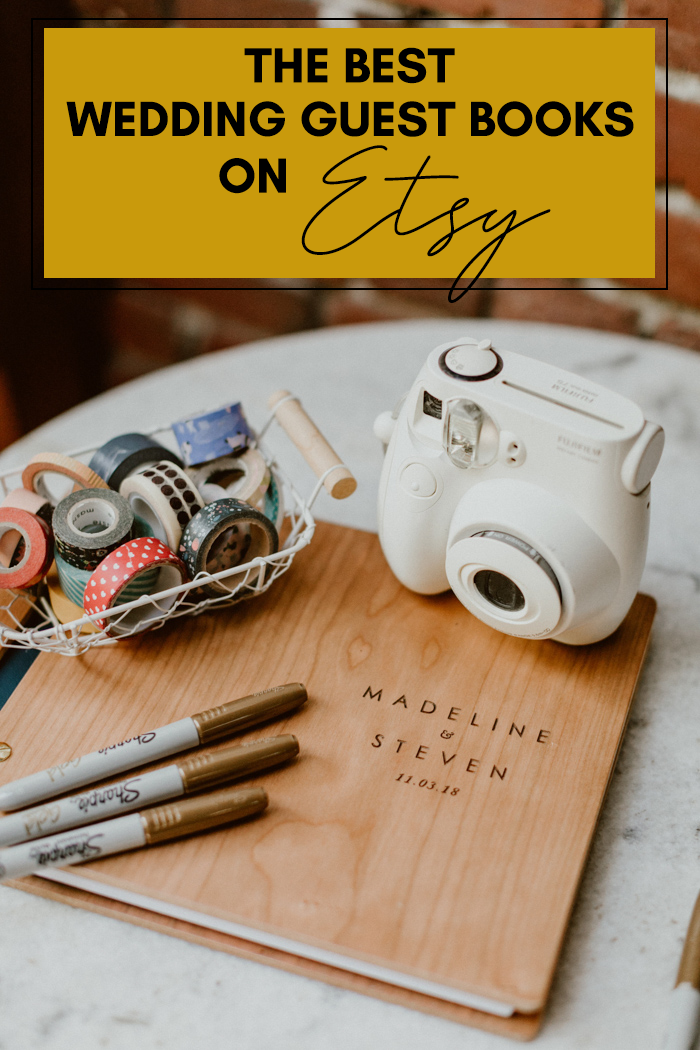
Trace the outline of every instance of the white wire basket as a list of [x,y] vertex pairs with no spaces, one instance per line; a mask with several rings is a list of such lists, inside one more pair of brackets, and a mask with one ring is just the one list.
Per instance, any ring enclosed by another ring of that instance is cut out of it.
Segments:
[[[214,608],[223,608],[262,594],[289,569],[296,554],[311,543],[316,524],[311,509],[323,486],[339,499],[354,490],[355,483],[348,469],[336,455],[293,396],[284,391],[273,396],[274,409],[256,436],[255,444],[278,481],[284,508],[284,521],[278,552],[211,574],[203,571],[186,583],[137,598],[104,611],[88,614],[67,623],[60,622],[51,605],[45,582],[24,590],[0,590],[0,647],[37,650],[77,657],[93,647],[112,645],[135,634],[153,630],[178,617],[199,615]],[[282,405],[294,406],[291,419],[280,416],[278,421],[317,474],[317,483],[306,500],[301,496],[278,461],[265,446],[263,438]],[[21,485],[22,466],[0,473],[0,499]],[[168,446],[174,443],[170,426],[143,432]],[[231,580],[220,596],[202,597],[202,585]],[[340,496],[329,483],[329,477],[336,472],[352,482]],[[68,453],[71,457],[87,461],[95,450],[92,446]],[[130,614],[138,608],[142,618],[132,625]]]

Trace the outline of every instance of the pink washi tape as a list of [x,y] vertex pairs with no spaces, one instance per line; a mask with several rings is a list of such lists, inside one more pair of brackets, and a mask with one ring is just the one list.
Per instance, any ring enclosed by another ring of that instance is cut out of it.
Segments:
[[[34,492],[23,488],[17,488],[7,494],[0,505],[2,507],[12,507],[27,511],[42,518],[49,527],[51,526],[53,508],[48,500]],[[15,530],[3,532],[0,536],[0,565],[9,567],[21,542],[21,535]]]
[[19,547],[19,541],[23,541],[24,547],[20,557],[14,565],[0,565],[0,587],[11,589],[29,587],[39,582],[47,572],[53,559],[53,544],[50,531],[44,521],[35,515],[24,510],[12,507],[0,507],[0,543],[3,537],[12,534],[20,536],[12,551]]

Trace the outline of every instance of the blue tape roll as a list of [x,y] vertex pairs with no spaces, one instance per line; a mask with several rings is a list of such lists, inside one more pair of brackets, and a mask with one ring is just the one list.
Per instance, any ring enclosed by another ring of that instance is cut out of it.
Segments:
[[177,455],[151,438],[139,433],[127,433],[116,437],[102,445],[92,456],[89,465],[111,488],[117,491],[125,478],[145,465],[165,460],[172,462],[181,467],[183,463]]
[[245,418],[240,402],[215,411],[192,417],[172,424],[172,428],[187,467],[194,466],[225,456],[229,456],[245,449],[254,436]]

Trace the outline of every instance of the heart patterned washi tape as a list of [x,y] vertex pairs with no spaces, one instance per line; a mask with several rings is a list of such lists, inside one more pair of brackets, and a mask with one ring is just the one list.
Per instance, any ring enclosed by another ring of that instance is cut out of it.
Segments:
[[[134,581],[142,582],[147,573],[152,577],[151,593],[169,589],[187,580],[188,576],[186,566],[166,545],[154,537],[142,537],[128,542],[109,554],[93,572],[85,587],[84,606],[86,613],[100,613],[136,598]],[[145,621],[162,619],[163,613],[174,601],[176,597],[172,596],[168,599],[159,599],[157,605],[149,603],[132,610],[122,618],[99,618],[95,622],[100,629],[105,629],[111,634],[130,633],[136,626],[143,627]]]

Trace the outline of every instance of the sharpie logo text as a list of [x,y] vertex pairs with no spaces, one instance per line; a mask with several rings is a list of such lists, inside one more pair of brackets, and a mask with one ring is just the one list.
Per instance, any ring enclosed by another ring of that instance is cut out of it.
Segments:
[[74,797],[70,801],[82,814],[92,809],[96,809],[114,800],[118,800],[121,805],[129,805],[140,798],[140,789],[136,786],[139,782],[140,777],[102,788],[98,788]]
[[72,858],[79,858],[83,860],[98,856],[102,853],[102,848],[96,841],[104,837],[101,833],[89,834],[85,832],[76,837],[67,837],[44,847],[38,846],[30,851],[30,857],[38,866],[59,865]]
[[133,737],[123,741],[98,750],[97,754],[107,754],[112,751],[132,743],[145,744],[152,742],[156,735],[156,731],[153,731]]

